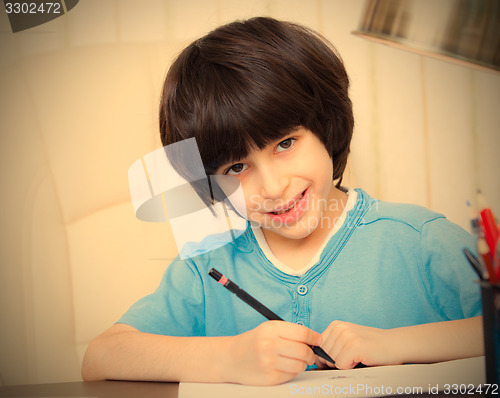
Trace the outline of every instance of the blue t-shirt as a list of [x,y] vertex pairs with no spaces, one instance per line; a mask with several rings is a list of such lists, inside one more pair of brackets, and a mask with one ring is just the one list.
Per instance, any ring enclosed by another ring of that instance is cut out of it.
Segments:
[[[364,191],[357,189],[358,197],[356,204],[347,214],[343,224],[327,243],[317,263],[302,276],[291,276],[277,269],[263,254],[250,227],[239,237],[226,245],[185,260],[176,259],[168,266],[159,286],[155,292],[139,300],[118,320],[144,332],[176,336],[222,336],[239,334],[254,328],[266,319],[210,277],[207,272],[214,267],[285,320],[307,326],[320,333],[335,319],[384,329],[472,317],[481,314],[480,291],[476,279],[462,252],[464,246],[474,251],[474,241],[471,235],[439,214],[415,205],[395,204],[374,200]],[[202,245],[211,245],[208,238]]]

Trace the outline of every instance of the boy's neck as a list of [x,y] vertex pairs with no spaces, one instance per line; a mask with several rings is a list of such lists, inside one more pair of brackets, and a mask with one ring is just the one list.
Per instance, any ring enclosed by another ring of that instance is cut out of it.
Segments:
[[329,198],[330,203],[335,203],[339,205],[335,206],[328,206],[322,217],[329,218],[328,222],[321,222],[319,226],[310,234],[304,238],[300,239],[290,239],[264,229],[263,233],[266,239],[268,245],[276,258],[294,270],[298,270],[304,267],[314,256],[322,245],[344,210],[347,200],[347,193],[339,189],[332,185],[332,189]]

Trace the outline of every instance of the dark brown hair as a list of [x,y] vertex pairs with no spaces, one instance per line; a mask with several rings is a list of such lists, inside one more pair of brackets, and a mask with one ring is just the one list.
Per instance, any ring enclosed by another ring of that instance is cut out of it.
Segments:
[[322,141],[333,160],[333,179],[340,185],[347,160],[354,123],[351,102],[348,95],[349,80],[342,61],[334,47],[318,33],[300,25],[264,17],[257,17],[247,20],[233,22],[218,28],[191,44],[181,52],[172,65],[165,79],[160,107],[160,132],[163,145],[168,145],[184,139],[195,137],[206,172],[211,175],[223,164],[243,159],[251,148],[263,148],[270,143],[281,138],[299,126],[309,129]]

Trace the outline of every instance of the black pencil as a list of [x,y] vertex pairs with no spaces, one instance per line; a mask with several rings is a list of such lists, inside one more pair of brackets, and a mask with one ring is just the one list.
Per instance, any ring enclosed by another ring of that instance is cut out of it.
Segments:
[[[228,279],[213,267],[209,272],[209,275],[213,277],[216,281],[220,283],[231,292],[269,320],[274,320],[285,321],[261,303],[246,292],[233,282]],[[319,346],[310,346],[314,353],[334,365],[335,363],[332,358]]]
[[464,248],[463,251],[469,263],[473,269],[479,277],[482,282],[486,279],[481,271],[481,266],[479,260],[474,255],[468,248]]

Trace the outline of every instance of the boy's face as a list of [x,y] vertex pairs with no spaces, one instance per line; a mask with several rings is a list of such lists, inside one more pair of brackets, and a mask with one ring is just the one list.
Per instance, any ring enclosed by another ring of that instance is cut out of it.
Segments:
[[232,175],[239,179],[244,193],[247,217],[253,224],[262,227],[265,234],[276,234],[287,239],[302,239],[323,228],[331,228],[334,222],[330,218],[339,209],[335,207],[335,191],[332,179],[333,171],[333,163],[323,143],[310,131],[301,127],[263,149],[251,151],[247,157],[237,162],[224,165],[217,170],[217,174]]

